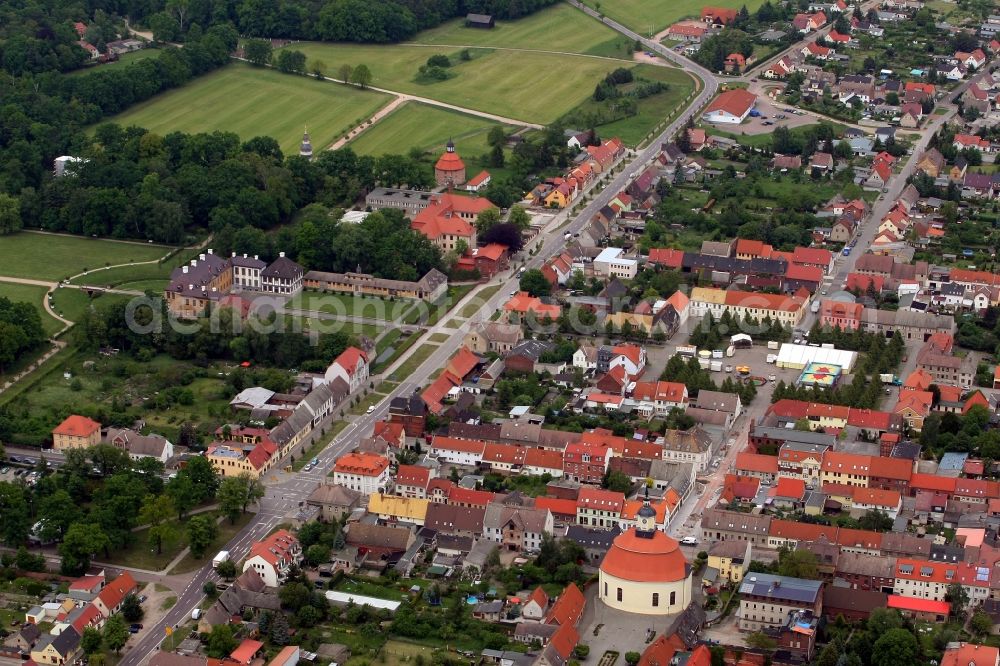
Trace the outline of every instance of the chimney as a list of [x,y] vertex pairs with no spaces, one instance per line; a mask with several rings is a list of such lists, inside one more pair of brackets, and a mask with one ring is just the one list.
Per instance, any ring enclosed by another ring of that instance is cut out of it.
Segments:
[[201,288],[202,293],[205,293],[206,291],[206,286],[202,285]]
[[182,272],[185,274],[189,273],[188,272],[188,268],[190,268],[186,265],[182,267]]
[[212,293],[217,293],[218,291],[217,287],[212,287]]
[[244,259],[247,259],[248,257],[249,256],[245,253],[242,255]]
[[285,253],[286,252],[282,251],[280,252],[279,253],[279,258],[283,258],[285,257]]
[[197,266],[197,259],[194,259],[190,260],[190,265],[193,267]]
[[199,254],[199,259],[202,261],[206,260],[206,256],[204,253],[200,253],[202,254]]
[[236,252],[232,252],[231,257],[234,258],[238,255],[237,254]]
[[254,258],[255,260],[259,260],[259,255],[256,255],[255,253]]
[[193,290],[194,285],[193,284],[189,284],[188,287],[189,290]]
[[214,252],[215,251],[211,248],[210,247],[207,251],[207,254],[212,255]]

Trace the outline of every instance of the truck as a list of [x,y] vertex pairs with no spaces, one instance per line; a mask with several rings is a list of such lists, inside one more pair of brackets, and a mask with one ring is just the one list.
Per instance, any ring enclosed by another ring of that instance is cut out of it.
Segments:
[[675,353],[679,355],[692,357],[697,354],[697,348],[692,345],[678,345],[676,349]]
[[724,357],[724,353],[723,350],[719,349],[715,349],[714,351],[713,349],[711,356],[715,359],[720,359]]
[[768,354],[766,357],[766,362],[770,364],[775,363],[777,356],[778,355],[772,354]]
[[898,376],[894,375],[890,373],[884,373],[879,375],[881,382],[886,385],[900,386],[902,383]]
[[213,568],[217,568],[221,564],[229,560],[230,558],[230,553],[226,550],[221,550],[213,559]]
[[819,312],[821,303],[817,300],[814,300],[811,306],[811,312],[815,314]]
[[722,372],[722,361],[711,361],[710,366],[710,370],[713,372]]
[[703,369],[708,369],[710,366],[711,361],[707,358],[700,358],[698,359],[699,363],[699,366]]
[[775,350],[779,349],[779,343],[778,341],[774,341],[773,340],[767,342],[767,348],[771,350]]
[[735,347],[734,345],[730,345],[726,350],[726,356],[729,357],[733,357],[735,352]]

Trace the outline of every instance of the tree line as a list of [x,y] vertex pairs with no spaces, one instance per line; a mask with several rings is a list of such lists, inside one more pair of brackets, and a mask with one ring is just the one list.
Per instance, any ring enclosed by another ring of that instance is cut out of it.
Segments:
[[5,297],[0,297],[0,372],[4,371],[18,358],[43,344],[46,338],[41,322],[40,314],[36,308],[29,303],[21,302],[13,302]]

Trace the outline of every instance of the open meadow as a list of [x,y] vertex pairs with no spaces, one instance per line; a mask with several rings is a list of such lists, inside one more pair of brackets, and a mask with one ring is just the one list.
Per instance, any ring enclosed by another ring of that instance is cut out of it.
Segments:
[[529,49],[629,58],[630,54],[620,49],[618,42],[624,42],[626,46],[632,46],[629,41],[595,19],[566,4],[558,4],[522,18],[511,21],[498,21],[493,29],[487,30],[466,27],[464,19],[459,18],[418,34],[412,43],[460,46],[478,46]]
[[[491,128],[498,124],[490,120],[416,102],[408,102],[396,109],[349,144],[356,153],[373,155],[392,154],[408,154],[413,148],[423,152],[440,153],[449,139],[453,139],[463,158],[487,153],[489,149],[486,139]],[[505,125],[505,130],[509,133],[514,129]]]
[[5,236],[0,245],[0,275],[50,281],[58,281],[86,270],[108,265],[155,260],[167,254],[171,249],[160,245],[121,242],[111,240],[28,232]]
[[[304,53],[308,60],[319,59],[327,64],[332,76],[344,63],[353,66],[365,64],[372,73],[371,85],[424,97],[517,120],[542,124],[552,122],[591,94],[597,82],[617,65],[614,61],[596,58],[525,51],[505,51],[482,48],[470,49],[471,61],[460,61],[460,48],[405,45],[386,46],[332,43],[304,42],[288,46]],[[448,55],[454,64],[447,70],[449,78],[443,81],[423,82],[419,78],[419,67],[435,54]]]
[[367,118],[388,102],[389,97],[378,92],[337,85],[302,76],[283,74],[275,70],[254,68],[241,63],[233,63],[195,80],[180,88],[163,93],[107,120],[124,126],[137,125],[162,135],[173,131],[196,132],[227,131],[237,133],[244,141],[259,135],[276,138],[285,154],[298,154],[304,128],[308,127],[315,151],[324,149],[359,121]]
[[[591,116],[606,110],[614,102],[596,102],[590,97],[563,119],[564,123],[571,127],[595,127],[602,137],[618,136],[627,145],[637,145],[660,123],[664,121],[671,112],[683,106],[683,101],[694,89],[695,84],[692,77],[679,68],[640,64],[631,69],[637,78],[666,83],[669,89],[636,101],[637,114],[605,123],[589,121]],[[630,84],[622,87],[624,91],[634,86]]]
[[616,0],[612,2],[600,2],[600,0],[582,0],[585,5],[597,9],[606,16],[632,29],[642,35],[650,37],[677,21],[687,17],[699,18],[702,7],[710,5],[716,7],[738,9],[745,5],[749,11],[753,12],[762,4],[764,0],[715,0],[708,2],[701,0]]

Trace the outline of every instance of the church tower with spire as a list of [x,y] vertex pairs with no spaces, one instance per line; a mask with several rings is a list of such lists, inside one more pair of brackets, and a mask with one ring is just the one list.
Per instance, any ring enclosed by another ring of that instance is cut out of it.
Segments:
[[307,127],[304,130],[303,137],[300,148],[299,155],[311,161],[313,158],[313,149]]

